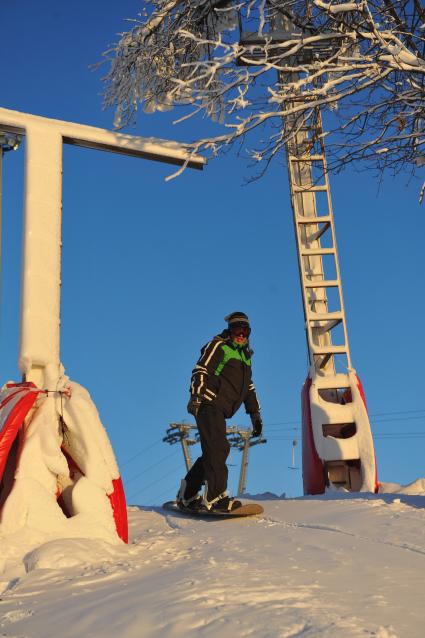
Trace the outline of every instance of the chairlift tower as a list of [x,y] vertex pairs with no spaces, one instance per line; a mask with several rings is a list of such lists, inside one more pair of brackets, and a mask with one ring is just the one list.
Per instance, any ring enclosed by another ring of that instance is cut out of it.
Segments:
[[[190,455],[189,446],[199,443],[200,440],[198,431],[196,426],[184,423],[171,423],[169,428],[166,431],[166,435],[162,440],[167,443],[172,444],[180,442],[182,449],[186,467],[188,472],[192,466],[192,463]],[[189,439],[191,430],[196,431],[193,437]]]
[[226,432],[227,433],[230,446],[239,449],[242,453],[240,473],[238,487],[237,495],[241,496],[246,492],[247,472],[248,468],[249,452],[250,447],[260,444],[267,443],[267,439],[262,437],[254,439],[251,438],[252,434],[252,430],[248,428],[242,428],[236,425],[227,427]]
[[[266,439],[262,437],[251,440],[252,430],[235,425],[226,427],[226,433],[230,446],[238,449],[242,451],[242,456],[237,496],[242,495],[246,490],[246,480],[248,465],[249,448],[255,445],[266,443]],[[166,436],[161,440],[172,445],[180,442],[182,449],[187,472],[192,466],[190,455],[189,446],[194,445],[200,442],[199,432],[196,425],[192,425],[185,423],[171,423],[169,427],[166,431]],[[191,431],[195,431],[193,437],[190,437]]]
[[[302,392],[302,453],[304,494],[324,493],[327,487],[351,491],[377,491],[377,475],[372,435],[362,386],[352,366],[343,296],[334,220],[324,141],[324,133],[320,107],[312,107],[311,112],[300,122],[295,115],[287,117],[282,125],[297,133],[286,143],[286,155],[304,313],[306,337],[310,367]],[[276,44],[302,37],[302,33],[283,15],[270,26],[266,36],[244,32],[240,21],[241,44],[249,48],[249,57],[253,60],[264,58],[266,42]],[[300,55],[291,61],[294,65],[311,62],[329,54],[331,39],[302,49]],[[297,74],[279,71],[279,83],[297,79]],[[288,106],[304,99],[301,92],[292,98]]]

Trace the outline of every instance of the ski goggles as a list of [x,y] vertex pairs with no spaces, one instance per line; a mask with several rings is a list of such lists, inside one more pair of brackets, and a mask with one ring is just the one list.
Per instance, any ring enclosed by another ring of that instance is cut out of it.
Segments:
[[229,331],[232,336],[242,336],[246,338],[248,338],[249,335],[251,330],[250,331],[250,327],[248,324],[244,323],[239,324],[235,323],[236,324],[231,324],[229,327]]

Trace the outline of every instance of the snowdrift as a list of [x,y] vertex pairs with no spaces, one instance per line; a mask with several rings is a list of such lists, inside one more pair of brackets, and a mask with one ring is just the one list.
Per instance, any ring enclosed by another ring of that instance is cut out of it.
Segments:
[[0,392],[0,521],[3,533],[10,534],[26,527],[51,533],[56,531],[67,535],[101,539],[112,542],[128,541],[128,529],[125,497],[119,471],[110,442],[89,393],[82,386],[62,376],[53,390],[41,390],[32,383],[7,383]]
[[[355,494],[335,492],[320,496],[281,500],[274,495],[262,500],[264,515],[250,519],[206,521],[163,512],[162,508],[149,506],[129,507],[130,544],[113,545],[85,538],[37,538],[29,529],[5,538],[0,535],[0,635],[31,638],[296,638],[423,638],[425,617],[423,606],[425,543],[424,533],[425,497],[400,494]],[[417,488],[422,491],[425,481],[416,481]]]

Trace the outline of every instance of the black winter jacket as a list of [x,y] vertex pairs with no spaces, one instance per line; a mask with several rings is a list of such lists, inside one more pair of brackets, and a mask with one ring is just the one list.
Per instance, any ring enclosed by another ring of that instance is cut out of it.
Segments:
[[231,418],[244,402],[247,414],[259,412],[260,407],[252,380],[251,359],[253,353],[250,349],[248,344],[242,347],[237,346],[230,338],[228,330],[224,330],[221,334],[217,335],[201,349],[201,355],[192,373],[190,392],[192,396],[200,398],[206,402],[210,402],[220,407],[223,411],[225,418]]

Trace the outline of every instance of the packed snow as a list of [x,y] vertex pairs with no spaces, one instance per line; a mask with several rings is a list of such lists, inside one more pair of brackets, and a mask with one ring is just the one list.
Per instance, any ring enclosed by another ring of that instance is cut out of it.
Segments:
[[0,529],[0,635],[10,638],[69,638],[77,636],[136,638],[163,638],[180,636],[286,638],[318,636],[322,638],[344,638],[374,636],[378,638],[423,638],[425,621],[423,598],[425,579],[425,478],[409,485],[383,484],[379,494],[328,494],[322,496],[284,499],[268,494],[248,498],[261,500],[265,514],[247,519],[196,519],[164,511],[159,507],[129,506],[130,545],[110,543],[103,539],[74,538],[26,526],[11,535]]
[[[108,495],[114,492],[113,480],[119,478],[119,470],[109,440],[101,422],[96,408],[87,390],[62,374],[52,386],[60,390],[40,395],[23,428],[24,432],[12,489],[1,510],[0,529],[4,535],[20,537],[20,531],[26,528],[49,534],[54,538],[77,537],[103,540],[110,543],[119,542],[111,504]],[[63,450],[69,453],[77,466],[71,473]],[[66,516],[56,500],[60,493],[70,517]],[[15,391],[4,386],[0,397]],[[0,570],[4,553],[0,552]],[[63,418],[59,427],[59,415]]]

